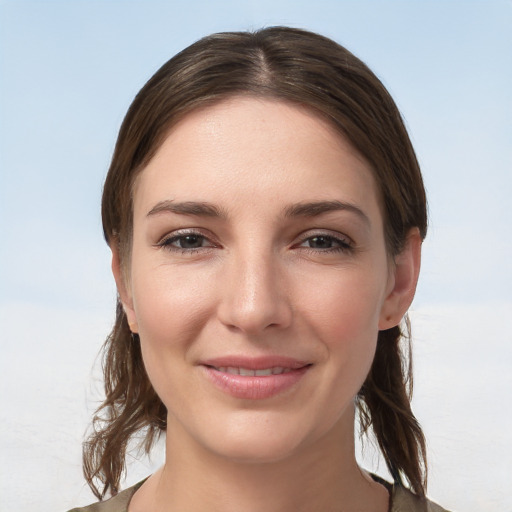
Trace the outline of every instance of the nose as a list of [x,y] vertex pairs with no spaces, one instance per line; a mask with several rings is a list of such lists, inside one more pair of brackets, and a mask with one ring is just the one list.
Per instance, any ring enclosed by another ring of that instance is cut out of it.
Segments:
[[249,335],[258,335],[269,329],[283,329],[289,326],[292,320],[292,308],[287,291],[283,273],[279,268],[279,264],[272,256],[252,253],[241,256],[230,262],[224,272],[220,286],[221,298],[218,309],[218,314],[221,322],[230,328],[238,330]]

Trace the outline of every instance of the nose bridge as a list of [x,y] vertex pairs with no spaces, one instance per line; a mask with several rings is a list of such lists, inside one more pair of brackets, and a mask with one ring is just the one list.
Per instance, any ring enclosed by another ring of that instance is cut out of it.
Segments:
[[274,252],[271,247],[257,247],[253,245],[234,252],[229,259],[229,269],[226,276],[227,286],[222,302],[222,320],[226,324],[248,333],[256,333],[270,327],[286,327],[291,319],[291,311],[284,285],[284,277],[278,256]]

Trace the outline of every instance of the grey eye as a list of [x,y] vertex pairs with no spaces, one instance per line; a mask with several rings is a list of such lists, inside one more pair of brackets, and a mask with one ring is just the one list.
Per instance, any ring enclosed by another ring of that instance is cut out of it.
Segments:
[[205,241],[205,237],[198,235],[184,235],[175,238],[174,242],[181,248],[186,249],[193,249],[203,247],[204,241]]
[[329,249],[334,247],[332,246],[338,246],[341,244],[337,240],[332,237],[326,236],[316,236],[309,238],[306,242],[310,248],[321,249]]
[[192,251],[198,249],[209,247],[213,247],[211,243],[206,236],[200,234],[190,233],[184,233],[175,235],[163,240],[159,245],[166,248],[171,250],[175,249],[182,250],[188,250]]

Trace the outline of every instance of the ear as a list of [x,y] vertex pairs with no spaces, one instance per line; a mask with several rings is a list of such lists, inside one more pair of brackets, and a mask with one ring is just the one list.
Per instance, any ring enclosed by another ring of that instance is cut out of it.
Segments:
[[399,324],[406,313],[413,300],[418,279],[421,261],[421,248],[422,240],[418,228],[414,228],[409,231],[403,250],[394,258],[393,266],[390,273],[387,296],[382,307],[379,322],[379,330],[384,330],[389,329]]
[[123,269],[117,244],[113,242],[111,245],[112,257],[112,270],[115,280],[118,292],[130,329],[134,333],[138,333],[138,326],[133,304],[133,302],[130,285]]

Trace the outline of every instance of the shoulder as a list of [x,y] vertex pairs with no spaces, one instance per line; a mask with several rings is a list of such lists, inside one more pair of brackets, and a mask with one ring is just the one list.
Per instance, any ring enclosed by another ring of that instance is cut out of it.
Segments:
[[75,508],[68,512],[127,512],[128,505],[135,491],[141,486],[143,482],[139,482],[138,484],[119,493],[115,496],[107,500],[95,503],[88,506]]
[[390,494],[390,512],[450,512],[431,501],[427,499],[422,499],[401,484],[396,483],[392,484],[377,475],[369,473],[373,480],[385,486]]
[[392,491],[392,503],[391,512],[448,512],[447,510],[427,499],[423,500],[404,487],[399,485],[394,485]]

